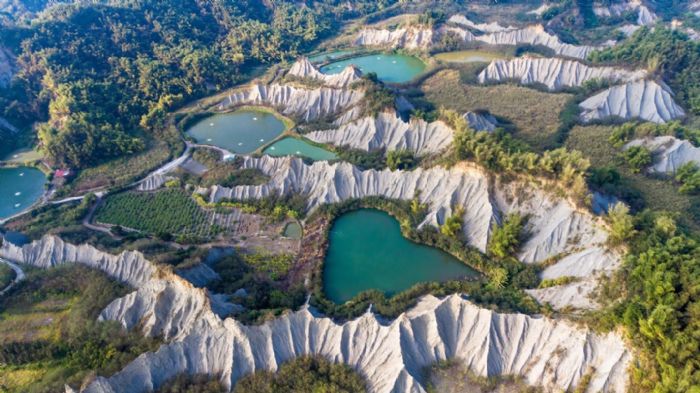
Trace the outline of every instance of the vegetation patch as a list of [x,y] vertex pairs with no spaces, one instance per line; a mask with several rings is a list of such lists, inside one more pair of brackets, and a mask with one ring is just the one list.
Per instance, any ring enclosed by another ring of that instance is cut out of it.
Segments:
[[5,288],[12,283],[16,276],[15,271],[8,265],[0,262],[0,292]]
[[187,193],[179,189],[168,189],[149,193],[131,191],[108,196],[96,214],[96,221],[103,223],[134,229],[163,237],[170,235],[190,235],[198,237],[207,237],[220,232],[221,228],[217,228],[213,223],[215,212],[202,209]]
[[459,73],[453,70],[440,72],[424,82],[422,88],[426,99],[438,107],[442,107],[456,111],[461,114],[470,111],[480,111],[485,110],[500,118],[506,119],[514,125],[514,136],[526,142],[536,151],[542,151],[557,146],[557,134],[560,122],[560,114],[566,107],[567,103],[573,96],[569,94],[560,94],[545,93],[532,89],[518,86],[502,84],[489,86],[475,86],[461,83]]
[[78,265],[72,265],[43,270],[32,270],[27,273],[27,279],[18,284],[0,302],[0,373],[8,378],[0,378],[0,391],[47,392],[63,391],[65,382],[78,387],[86,377],[95,373],[109,375],[119,370],[141,353],[155,349],[158,345],[155,340],[145,338],[138,332],[126,332],[117,322],[97,322],[98,315],[109,302],[128,293],[129,289],[108,279],[104,273]]

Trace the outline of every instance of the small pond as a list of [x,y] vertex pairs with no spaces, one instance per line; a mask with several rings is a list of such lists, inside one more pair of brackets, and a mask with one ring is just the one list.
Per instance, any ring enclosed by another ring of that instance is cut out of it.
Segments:
[[243,109],[224,114],[217,114],[203,119],[187,130],[187,134],[195,139],[197,143],[217,146],[234,153],[243,154],[251,153],[278,136],[285,130],[285,123],[273,114],[268,112],[249,109]]
[[451,255],[438,249],[412,242],[401,235],[399,222],[387,213],[372,209],[362,209],[344,214],[335,220],[329,234],[329,246],[323,273],[324,291],[327,297],[337,303],[345,302],[361,292],[370,289],[377,289],[390,296],[407,289],[420,282],[443,281],[477,275],[478,273]]
[[321,72],[328,74],[335,74],[340,72],[347,66],[351,64],[356,65],[364,74],[375,72],[380,80],[391,83],[401,83],[410,81],[425,70],[426,66],[419,58],[412,56],[397,54],[374,54],[355,57],[331,63],[321,68]]
[[40,170],[30,167],[16,167],[12,168],[0,168],[0,219],[9,217],[20,212],[35,203],[44,194],[44,185],[46,182],[46,177]]
[[285,137],[274,143],[265,149],[263,153],[272,156],[282,156],[293,155],[307,157],[315,161],[328,160],[332,160],[337,158],[336,154],[320,147],[315,146],[301,139],[290,137]]
[[458,51],[439,53],[434,56],[436,59],[447,62],[458,63],[489,62],[505,58],[505,56],[501,54],[493,52],[477,50],[465,50],[463,51]]
[[302,235],[302,229],[301,225],[297,222],[289,222],[291,223],[286,224],[283,232],[283,236],[288,238],[295,239],[301,239]]
[[308,57],[309,61],[316,63],[322,62],[329,61],[348,55],[352,54],[355,50],[351,50],[337,50],[321,53],[314,55]]

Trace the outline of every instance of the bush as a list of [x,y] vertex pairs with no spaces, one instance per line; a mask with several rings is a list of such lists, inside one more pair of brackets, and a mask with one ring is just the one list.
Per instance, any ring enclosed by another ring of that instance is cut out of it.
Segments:
[[516,213],[512,213],[505,218],[500,226],[494,223],[488,245],[488,250],[490,254],[498,258],[505,258],[516,254],[520,245],[521,240],[523,236],[522,232],[524,223],[523,217]]
[[392,170],[409,170],[413,168],[416,164],[416,159],[411,151],[405,150],[394,150],[387,153],[386,163],[388,167]]
[[639,173],[643,169],[651,165],[652,161],[652,156],[650,151],[646,148],[642,146],[632,146],[625,150],[621,153],[623,158],[630,168],[633,173]]

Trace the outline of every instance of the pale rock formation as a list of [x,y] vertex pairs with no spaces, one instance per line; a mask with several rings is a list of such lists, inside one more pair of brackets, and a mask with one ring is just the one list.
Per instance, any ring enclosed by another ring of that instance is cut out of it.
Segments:
[[547,11],[552,8],[552,4],[547,3],[543,3],[542,5],[535,9],[527,12],[527,14],[531,14],[539,16],[541,16]]
[[620,31],[628,37],[632,36],[641,26],[638,25],[626,24],[618,28],[619,32]]
[[259,159],[247,157],[241,167],[258,169],[270,177],[270,181],[264,185],[228,188],[213,186],[209,196],[210,201],[259,199],[275,194],[302,194],[307,198],[309,211],[321,205],[378,195],[390,199],[410,200],[417,196],[420,202],[427,205],[427,216],[418,228],[428,225],[439,226],[459,207],[463,208],[463,235],[470,245],[482,251],[486,249],[492,226],[507,214],[516,213],[529,218],[525,229],[530,238],[522,244],[518,259],[526,263],[536,263],[558,255],[567,255],[546,269],[543,277],[550,278],[573,275],[579,276],[617,269],[620,255],[609,253],[604,246],[608,234],[590,213],[578,211],[569,201],[555,198],[532,186],[518,182],[489,186],[489,178],[483,171],[462,165],[449,169],[439,167],[409,171],[372,170],[362,171],[347,163],[316,162],[308,166],[295,157],[274,158],[265,156]]
[[153,191],[158,189],[164,185],[168,180],[172,179],[172,177],[167,176],[163,174],[151,174],[145,178],[138,184],[137,189],[139,191]]
[[445,150],[451,145],[453,138],[453,131],[444,123],[440,121],[429,123],[420,119],[412,119],[409,123],[405,122],[395,113],[384,112],[374,117],[367,117],[332,130],[311,132],[305,137],[320,143],[327,143],[339,146],[349,146],[353,148],[369,151],[381,149],[389,150],[409,150],[419,155],[438,153]]
[[674,101],[672,92],[667,86],[648,80],[641,80],[611,87],[587,99],[579,104],[581,111],[581,119],[585,122],[613,117],[619,117],[625,119],[631,119],[636,118],[657,123],[662,123],[685,116],[684,110]]
[[565,307],[572,307],[578,309],[591,309],[596,307],[596,304],[589,298],[589,294],[593,292],[597,285],[597,277],[590,277],[565,285],[539,289],[529,289],[524,291],[543,304],[548,303],[555,309],[561,309]]
[[139,287],[148,283],[157,269],[140,253],[131,251],[126,251],[118,255],[112,255],[101,251],[91,246],[85,245],[77,246],[64,242],[59,237],[47,236],[41,240],[20,247],[8,241],[3,242],[0,252],[0,257],[13,261],[41,268],[47,268],[66,263],[80,263],[103,271],[113,278],[135,287]]
[[511,26],[506,27],[502,26],[498,22],[482,23],[476,23],[470,20],[465,16],[460,14],[456,14],[451,16],[448,20],[448,22],[452,23],[472,29],[487,33],[491,33],[505,31],[514,30],[518,28]]
[[630,11],[637,11],[638,15],[636,23],[640,26],[646,26],[653,25],[658,18],[654,13],[639,0],[631,0],[631,1],[616,3],[609,6],[594,6],[593,10],[596,15],[600,17],[604,17],[619,16]]
[[679,139],[672,136],[660,136],[658,137],[639,139],[632,141],[625,145],[624,150],[634,146],[643,146],[650,150],[654,156],[654,163],[649,169],[650,172],[674,174],[682,165],[692,162],[700,166],[700,149],[692,144],[688,141]]
[[296,61],[289,70],[288,75],[289,75],[301,78],[307,78],[322,81],[326,86],[338,88],[346,88],[356,81],[360,79],[362,75],[361,71],[352,65],[348,66],[341,72],[337,74],[329,75],[324,74],[317,69],[305,56]]
[[357,319],[340,324],[315,314],[308,307],[259,326],[244,326],[232,319],[221,321],[213,315],[203,315],[195,321],[190,335],[162,347],[156,352],[142,355],[121,371],[109,378],[99,377],[86,388],[84,392],[144,392],[181,373],[220,374],[224,386],[231,386],[243,375],[259,370],[276,370],[282,363],[303,355],[321,355],[335,362],[348,364],[366,378],[369,393],[424,393],[422,369],[439,361],[454,359],[481,376],[520,375],[528,384],[541,386],[547,391],[571,390],[591,371],[592,376],[586,392],[624,392],[627,381],[626,371],[632,356],[616,334],[597,335],[569,323],[515,314],[502,314],[479,308],[456,294],[442,299],[426,296],[414,307],[390,323],[382,322],[369,312]]
[[607,80],[614,82],[627,82],[642,79],[646,76],[645,70],[629,71],[624,69],[611,67],[591,67],[577,61],[554,58],[543,58],[521,57],[508,60],[494,60],[479,74],[478,79],[480,83],[494,82],[515,80],[522,84],[530,84],[537,83],[545,85],[551,90],[557,90],[569,87],[580,87],[585,83],[594,79]]
[[484,131],[491,132],[495,130],[498,126],[498,122],[496,118],[492,115],[488,113],[483,114],[469,111],[469,112],[464,113],[462,117],[466,120],[470,128],[475,131]]
[[433,42],[435,32],[432,28],[414,27],[407,27],[394,30],[367,28],[360,31],[355,39],[354,44],[364,46],[388,46],[393,48],[420,49],[428,48]]
[[360,102],[364,95],[361,91],[354,90],[326,88],[310,89],[298,88],[293,86],[276,84],[268,85],[255,84],[246,89],[233,92],[219,105],[219,110],[240,105],[267,105],[279,108],[282,114],[298,117],[306,121],[310,121],[328,117],[334,117],[338,116],[345,122],[352,120],[359,115],[359,110],[352,110]]
[[1,46],[0,47],[0,87],[4,87],[8,86],[16,70],[15,59],[12,53],[7,49]]
[[519,29],[492,33],[476,37],[475,39],[493,45],[520,45],[524,44],[545,46],[551,49],[558,55],[580,59],[585,59],[591,52],[602,48],[603,47],[581,46],[563,43],[555,36],[548,33],[542,25],[534,25]]

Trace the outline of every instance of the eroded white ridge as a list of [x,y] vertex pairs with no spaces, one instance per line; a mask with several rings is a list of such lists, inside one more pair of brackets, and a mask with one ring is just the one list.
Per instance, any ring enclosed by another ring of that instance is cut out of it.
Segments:
[[15,59],[12,53],[7,49],[1,46],[0,47],[0,87],[7,87],[12,79],[14,75],[16,70]]
[[362,75],[361,71],[352,65],[347,66],[343,71],[337,74],[327,75],[318,70],[306,57],[302,57],[294,63],[288,72],[289,75],[301,78],[306,78],[321,81],[327,86],[338,88],[347,88],[353,83],[360,79]]
[[354,41],[354,45],[367,46],[389,46],[393,48],[418,49],[424,49],[430,47],[438,33],[431,28],[425,27],[407,27],[393,30],[370,28],[365,28],[359,32]]
[[476,37],[475,39],[481,41],[494,45],[520,45],[524,44],[545,46],[553,50],[557,55],[580,59],[585,59],[592,51],[600,49],[604,47],[586,46],[580,46],[564,43],[562,43],[558,37],[547,32],[543,25],[533,25],[520,29],[491,33]]
[[484,131],[491,132],[495,130],[498,126],[498,122],[496,118],[492,115],[488,113],[480,113],[468,111],[461,116],[466,120],[470,128],[475,131]]
[[650,172],[674,174],[682,165],[692,162],[700,167],[700,149],[688,141],[679,139],[672,136],[661,136],[649,138],[637,139],[626,144],[624,148],[627,149],[633,146],[643,146],[650,150],[654,157],[654,163],[648,169]]
[[509,81],[515,80],[522,84],[532,84],[536,83],[545,85],[551,90],[557,90],[569,87],[579,87],[592,80],[606,80],[614,82],[627,82],[642,79],[648,74],[643,70],[631,71],[619,68],[609,67],[591,67],[577,61],[554,58],[544,58],[523,57],[507,60],[494,60],[479,74],[478,79],[480,83]]
[[491,33],[505,31],[514,30],[518,28],[511,26],[506,27],[501,25],[497,22],[483,23],[476,23],[470,20],[465,16],[460,14],[456,14],[451,16],[448,20],[448,22],[452,23],[472,29],[487,33]]
[[[260,199],[277,194],[301,194],[307,197],[309,211],[323,205],[372,196],[381,196],[389,199],[410,200],[416,197],[427,206],[427,215],[419,227],[426,225],[440,226],[459,207],[463,209],[463,235],[470,245],[482,251],[486,249],[492,226],[510,212],[528,216],[526,230],[529,236],[520,249],[518,258],[525,263],[540,262],[555,256],[563,256],[544,270],[543,277],[573,276],[595,280],[598,274],[606,274],[619,266],[619,255],[606,249],[607,232],[598,219],[588,212],[578,210],[568,201],[555,198],[534,186],[518,182],[498,183],[492,187],[488,176],[481,170],[462,164],[450,169],[439,167],[409,171],[372,170],[362,171],[348,163],[316,162],[307,166],[299,158],[281,157],[244,158],[243,167],[258,169],[270,177],[270,181],[263,185],[228,188],[215,186],[208,191],[209,201]],[[587,308],[596,307],[595,301],[586,301]],[[571,266],[566,272],[558,266]],[[580,294],[585,300],[589,292]],[[538,297],[538,292],[533,292],[533,296]]]
[[620,16],[629,11],[637,11],[638,15],[637,16],[636,24],[640,26],[649,26],[654,24],[658,18],[648,7],[643,4],[641,0],[632,0],[613,4],[606,6],[598,5],[593,8],[594,13],[598,16],[608,17],[615,16]]
[[390,150],[408,150],[420,155],[436,153],[446,150],[452,143],[453,137],[453,130],[442,121],[437,121],[429,123],[421,119],[412,119],[408,122],[404,122],[396,113],[384,112],[374,117],[366,117],[332,130],[310,132],[306,137],[320,143],[327,143],[339,146],[347,146],[368,151],[381,149]]
[[338,116],[343,122],[351,120],[360,113],[353,108],[360,102],[364,95],[361,91],[356,90],[325,88],[309,89],[277,84],[267,85],[255,84],[247,88],[231,93],[219,106],[220,110],[239,105],[266,105],[278,108],[283,114],[300,118],[306,121],[316,120],[321,118]]
[[587,99],[579,104],[581,111],[581,119],[586,122],[604,119],[610,117],[618,117],[624,119],[632,119],[636,118],[657,123],[664,123],[685,116],[685,112],[674,100],[673,95],[668,87],[650,80],[641,80],[611,87]]

